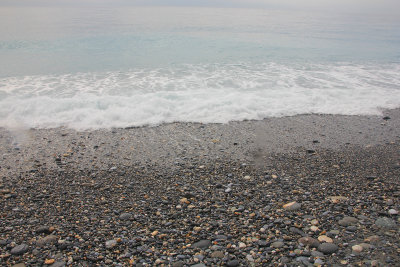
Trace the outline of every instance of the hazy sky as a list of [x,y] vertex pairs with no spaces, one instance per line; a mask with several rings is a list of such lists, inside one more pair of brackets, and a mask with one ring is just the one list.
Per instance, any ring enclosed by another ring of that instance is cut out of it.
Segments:
[[391,13],[400,11],[400,0],[0,0],[0,6],[5,5],[20,5],[24,6],[29,5],[49,5],[54,6],[63,5],[90,5],[105,5],[109,6],[132,5],[143,5],[150,6],[154,5],[163,6],[199,6],[222,7],[254,7],[256,8],[265,7],[303,9],[315,9],[332,10],[356,12],[367,12],[371,11],[376,12],[387,12]]

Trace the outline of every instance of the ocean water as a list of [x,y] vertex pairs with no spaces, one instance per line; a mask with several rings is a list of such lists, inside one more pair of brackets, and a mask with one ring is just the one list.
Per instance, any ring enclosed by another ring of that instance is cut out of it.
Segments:
[[380,115],[383,109],[400,108],[400,17],[392,16],[339,13],[320,13],[292,10],[162,7],[32,7],[0,7],[0,127],[27,127],[44,128],[64,126],[79,129],[90,129],[152,125],[180,121],[184,122],[223,123],[240,120],[308,114]]

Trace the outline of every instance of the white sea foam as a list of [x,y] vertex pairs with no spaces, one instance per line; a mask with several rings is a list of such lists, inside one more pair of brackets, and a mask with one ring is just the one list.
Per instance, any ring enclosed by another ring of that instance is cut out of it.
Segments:
[[186,122],[221,123],[240,120],[293,115],[310,113],[356,115],[380,115],[383,108],[400,108],[400,64],[361,64],[341,63],[319,64],[304,64],[265,63],[267,64],[189,65],[161,69],[139,69],[121,72],[83,73],[60,75],[9,77],[0,79],[0,127],[27,127],[44,128],[64,126],[80,129],[88,129],[150,125],[179,121]]

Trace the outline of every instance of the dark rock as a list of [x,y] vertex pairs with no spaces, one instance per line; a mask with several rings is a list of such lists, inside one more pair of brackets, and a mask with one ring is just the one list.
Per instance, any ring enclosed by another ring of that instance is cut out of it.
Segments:
[[66,266],[66,263],[63,261],[58,261],[49,266],[52,267],[62,267]]
[[358,219],[353,217],[347,217],[349,216],[345,217],[342,219],[338,221],[339,225],[344,226],[348,226],[356,224],[358,221]]
[[20,244],[22,245],[19,245],[13,248],[10,253],[13,255],[21,255],[28,251],[29,248],[28,245],[24,244]]
[[47,245],[56,243],[58,241],[58,237],[54,235],[49,235],[36,241],[36,244],[39,246],[45,246]]
[[199,248],[203,249],[207,248],[211,245],[211,241],[209,240],[201,240],[197,242],[192,245],[193,248]]
[[375,222],[376,225],[381,228],[392,229],[396,227],[396,223],[393,219],[386,217],[380,217],[382,218],[378,218]]
[[47,226],[43,226],[39,227],[36,231],[37,234],[45,233],[46,234],[50,234],[51,232],[49,227]]
[[324,253],[327,254],[331,254],[337,251],[338,250],[338,246],[336,244],[330,243],[323,243],[319,245],[318,248],[319,251]]
[[238,260],[231,260],[227,262],[226,265],[226,266],[231,267],[241,266],[240,265],[240,264]]
[[297,241],[305,246],[307,246],[317,248],[320,244],[321,243],[317,240],[311,237],[303,237],[301,238]]
[[123,213],[118,217],[122,220],[130,220],[132,218],[132,214],[130,213]]

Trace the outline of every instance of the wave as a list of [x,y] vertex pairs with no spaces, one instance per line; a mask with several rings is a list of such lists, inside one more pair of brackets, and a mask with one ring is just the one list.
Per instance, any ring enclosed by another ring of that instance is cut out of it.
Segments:
[[16,127],[50,128],[62,126],[78,129],[91,129],[140,126],[176,122],[226,123],[230,121],[251,120],[311,113],[351,115],[379,115],[383,109],[400,108],[400,64],[370,63],[366,64],[344,62],[323,64],[307,63],[219,64],[182,65],[168,68],[146,69],[135,69],[124,71],[14,77],[0,78],[0,127]]

